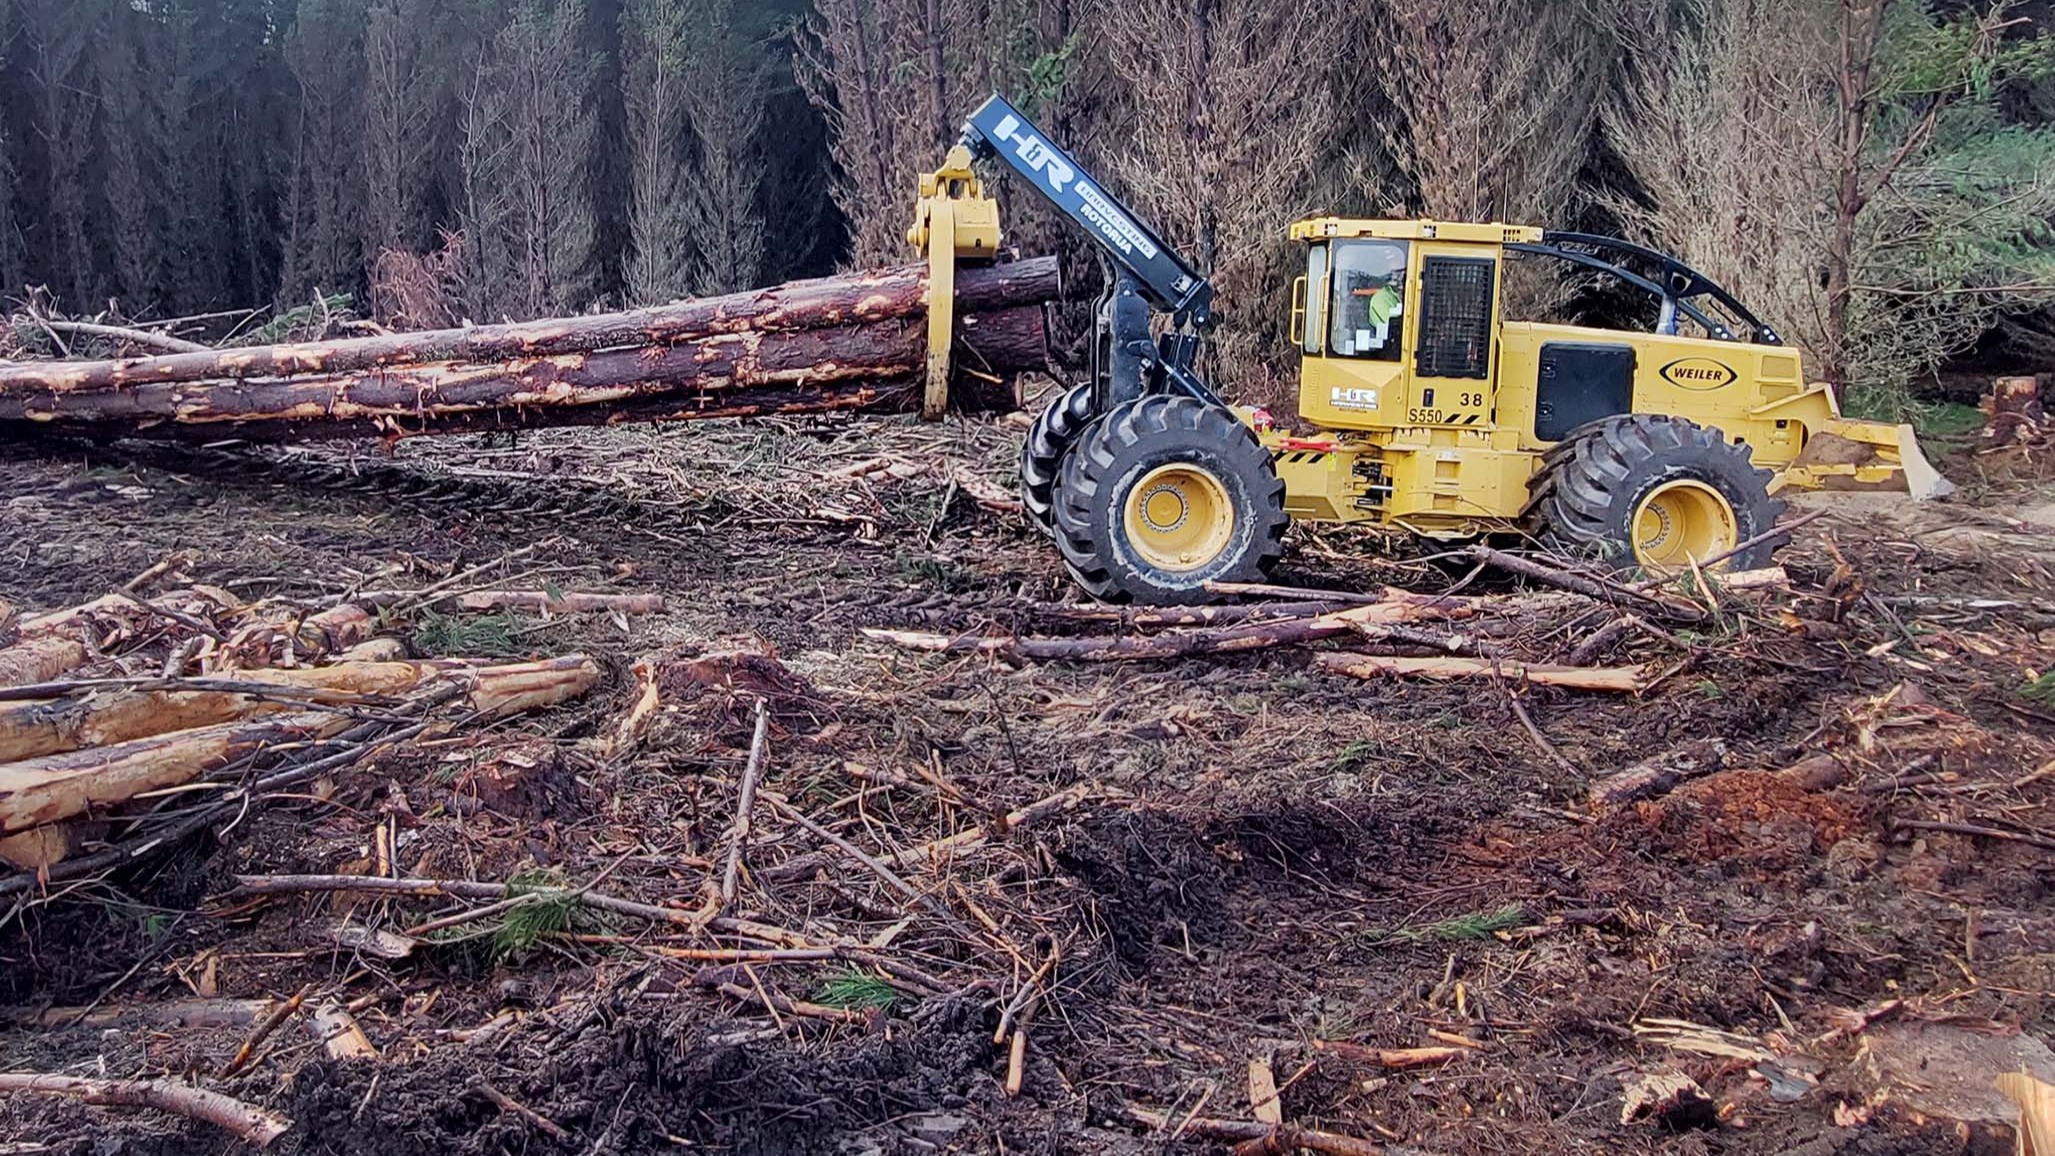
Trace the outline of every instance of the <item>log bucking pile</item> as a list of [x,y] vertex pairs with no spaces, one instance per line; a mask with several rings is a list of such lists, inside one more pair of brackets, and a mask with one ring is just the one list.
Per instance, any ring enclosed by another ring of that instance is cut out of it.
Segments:
[[[196,351],[110,361],[0,365],[0,430],[19,435],[39,430],[214,440],[227,436],[282,440],[369,435],[390,437],[509,428],[856,410],[903,413],[917,409],[926,354],[926,268],[912,266],[797,282],[754,291],[611,314],[297,344]],[[1014,375],[1047,366],[1045,307],[1061,289],[1055,258],[1038,258],[962,270],[956,279],[957,343],[951,402],[967,410],[1011,409],[1017,402]]]

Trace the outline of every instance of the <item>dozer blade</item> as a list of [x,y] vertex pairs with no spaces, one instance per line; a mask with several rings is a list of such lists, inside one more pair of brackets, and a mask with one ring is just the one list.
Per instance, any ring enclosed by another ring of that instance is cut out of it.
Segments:
[[1778,476],[1772,489],[1791,488],[1837,490],[1906,490],[1917,501],[1945,497],[1956,488],[1927,461],[1911,425],[1835,418],[1815,430],[1798,456]]

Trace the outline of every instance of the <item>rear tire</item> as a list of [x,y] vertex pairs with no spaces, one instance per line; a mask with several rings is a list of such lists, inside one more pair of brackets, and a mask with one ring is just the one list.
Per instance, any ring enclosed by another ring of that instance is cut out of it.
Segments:
[[1288,518],[1283,510],[1284,488],[1257,436],[1228,409],[1188,398],[1156,395],[1121,406],[1092,424],[1063,465],[1054,504],[1057,543],[1076,581],[1093,596],[1106,601],[1174,605],[1208,602],[1207,581],[1259,581],[1280,556]]
[[1030,520],[1045,533],[1054,536],[1053,500],[1063,460],[1091,422],[1092,413],[1090,384],[1086,382],[1055,395],[1030,427],[1020,452],[1018,470],[1023,505]]
[[[1659,573],[1683,569],[1772,530],[1787,506],[1767,493],[1772,472],[1754,467],[1749,446],[1729,442],[1721,433],[1676,416],[1634,414],[1609,417],[1577,428],[1546,453],[1527,508],[1534,532],[1554,548]],[[1767,565],[1783,539],[1772,535],[1720,564],[1743,570]]]

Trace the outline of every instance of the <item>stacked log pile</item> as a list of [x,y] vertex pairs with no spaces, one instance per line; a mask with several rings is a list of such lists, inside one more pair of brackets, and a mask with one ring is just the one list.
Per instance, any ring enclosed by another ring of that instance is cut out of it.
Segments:
[[[0,605],[0,861],[46,875],[63,863],[66,875],[118,865],[134,853],[201,826],[226,809],[255,806],[265,794],[337,772],[382,748],[442,726],[471,724],[566,702],[596,685],[600,667],[584,655],[493,665],[456,660],[404,661],[370,636],[376,620],[364,607],[348,603],[315,613],[282,605],[247,605],[220,588],[195,586],[150,599],[123,593],[55,612],[24,616]],[[457,723],[430,720],[437,711]]]
[[[918,408],[926,344],[926,266],[909,266],[618,313],[300,344],[186,352],[124,360],[0,365],[0,432],[17,436],[42,431],[215,440],[232,436],[274,441],[370,435],[390,437],[509,428],[856,410],[904,413]],[[1039,258],[961,270],[956,283],[957,341],[952,401],[963,410],[1008,409],[1017,403],[1014,375],[1047,366],[1045,308],[1061,288],[1055,258]]]

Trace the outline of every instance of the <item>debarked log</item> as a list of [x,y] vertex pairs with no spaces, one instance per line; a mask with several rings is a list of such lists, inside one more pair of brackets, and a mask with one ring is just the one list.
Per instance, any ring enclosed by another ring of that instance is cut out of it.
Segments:
[[185,783],[210,770],[271,748],[327,738],[347,728],[353,721],[346,715],[307,711],[177,731],[105,747],[57,754],[0,765],[0,834],[10,835],[128,800],[139,794]]
[[[925,360],[925,332],[915,321],[893,320],[851,326],[717,335],[682,344],[564,353],[493,363],[437,362],[285,378],[212,380],[53,390],[0,383],[0,423],[17,428],[215,438],[238,435],[270,440],[454,432],[553,425],[656,421],[844,410],[910,411],[920,404],[913,378]],[[951,398],[959,409],[991,411],[1018,405],[1012,375],[1047,365],[1046,320],[1040,305],[962,318]]]
[[89,652],[81,642],[71,638],[44,637],[30,639],[0,650],[0,687],[10,687],[43,682],[84,665],[90,658]]
[[[804,331],[926,316],[926,265],[907,266],[796,282],[722,296],[615,313],[319,342],[218,350],[112,361],[0,365],[0,393],[90,391],[126,385],[351,373],[386,366],[442,362],[482,364],[627,347],[673,345],[725,334]],[[1056,258],[1043,257],[959,270],[955,278],[958,316],[993,313],[1055,301],[1062,291]]]
[[403,693],[422,681],[423,668],[408,663],[355,663],[286,671],[239,671],[235,681],[254,688],[276,685],[279,697],[222,689],[110,690],[82,697],[0,702],[0,763],[125,742],[133,739],[284,711],[312,704],[350,704]]

